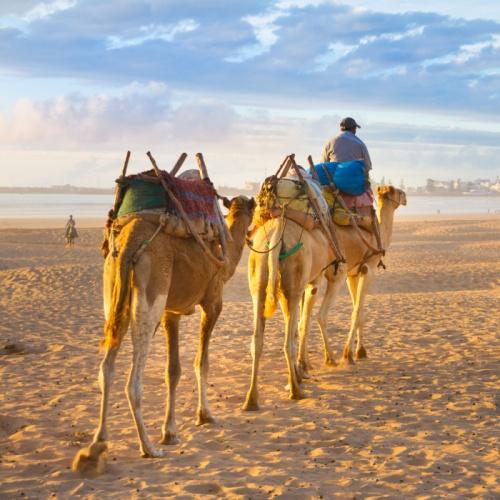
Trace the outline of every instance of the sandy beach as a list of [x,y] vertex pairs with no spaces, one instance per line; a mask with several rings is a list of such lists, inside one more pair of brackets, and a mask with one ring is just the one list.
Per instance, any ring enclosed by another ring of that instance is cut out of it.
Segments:
[[[282,352],[283,323],[279,312],[267,324],[260,382],[261,412],[242,412],[241,407],[249,383],[252,311],[246,275],[248,253],[244,254],[233,278],[226,286],[224,308],[211,340],[209,397],[216,424],[195,427],[196,387],[193,364],[198,341],[198,313],[181,322],[181,357],[183,369],[177,400],[177,422],[181,444],[169,447],[169,456],[161,459],[140,459],[136,434],[123,390],[130,359],[130,338],[126,338],[118,358],[109,419],[110,447],[107,472],[95,478],[83,477],[69,470],[75,453],[90,442],[98,417],[100,396],[97,381],[103,318],[101,298],[102,258],[99,251],[101,232],[93,220],[80,224],[76,248],[64,249],[62,221],[36,221],[29,224],[4,219],[0,226],[0,498],[156,498],[164,496],[250,498],[437,498],[499,498],[500,466],[498,414],[500,366],[500,216],[396,220],[393,242],[368,302],[367,359],[347,368],[324,367],[318,329],[315,324],[311,334],[312,377],[304,384],[308,398],[297,402],[287,400],[285,359]],[[143,409],[150,436],[159,439],[164,409],[164,339],[161,330],[157,331],[145,375]],[[330,310],[329,336],[339,358],[347,333],[351,309],[345,289],[335,309]]]

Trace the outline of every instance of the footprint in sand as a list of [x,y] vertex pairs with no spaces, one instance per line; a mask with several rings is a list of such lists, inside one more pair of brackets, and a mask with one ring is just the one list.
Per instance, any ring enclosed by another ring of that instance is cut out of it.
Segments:
[[186,485],[184,489],[190,493],[204,495],[215,495],[221,493],[221,489],[217,484],[213,483],[202,483],[196,484]]
[[28,423],[27,421],[14,417],[7,415],[0,415],[0,435],[7,437],[15,434],[21,430],[27,427]]
[[22,342],[15,342],[7,341],[0,349],[0,355],[24,355],[29,354],[40,353],[46,350],[46,346],[42,344],[38,344],[36,347],[28,345]]

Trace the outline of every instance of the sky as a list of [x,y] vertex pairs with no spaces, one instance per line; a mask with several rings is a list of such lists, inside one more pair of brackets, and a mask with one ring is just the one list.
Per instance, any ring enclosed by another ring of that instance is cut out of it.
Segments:
[[425,184],[425,178],[470,180],[500,176],[500,2],[496,0],[337,0],[196,0],[0,0],[0,186],[45,186],[67,184],[110,188],[118,175],[127,149],[132,151],[129,173],[150,168],[145,153],[150,150],[161,168],[169,169],[183,151],[189,153],[185,168],[195,168],[194,153],[202,152],[215,185],[243,186],[245,181],[258,181],[275,171],[286,154],[293,153],[302,165],[309,154],[318,161],[324,143],[338,132],[340,119],[352,115],[362,127],[358,133],[371,153],[374,178],[412,185]]

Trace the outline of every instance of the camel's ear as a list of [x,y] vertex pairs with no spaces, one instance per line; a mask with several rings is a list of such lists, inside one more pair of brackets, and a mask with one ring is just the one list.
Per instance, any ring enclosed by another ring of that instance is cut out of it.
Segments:
[[392,196],[395,192],[395,189],[391,184],[389,187],[389,191]]
[[378,186],[377,187],[377,194],[381,196],[383,193],[383,187],[384,186],[380,185]]
[[248,207],[250,211],[251,210],[255,209],[256,203],[254,198],[253,197],[251,198],[250,199],[248,203]]
[[224,197],[222,198],[223,204],[228,210],[230,208],[231,204],[231,200],[230,200],[226,197]]

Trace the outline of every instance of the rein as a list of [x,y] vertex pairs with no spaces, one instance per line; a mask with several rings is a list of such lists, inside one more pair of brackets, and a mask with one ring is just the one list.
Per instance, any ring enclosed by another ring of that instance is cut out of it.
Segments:
[[[271,252],[279,246],[283,242],[283,238],[286,227],[287,221],[287,219],[282,215],[280,218],[284,219],[283,228],[279,239],[277,243],[271,248],[269,248],[270,241],[268,237],[267,245],[268,249],[266,250],[258,250],[252,246],[253,241],[248,238],[249,237],[245,238],[245,241],[249,249],[254,252],[260,254],[267,254]],[[266,236],[267,238],[267,234],[266,232]],[[264,223],[263,228],[265,225]]]

